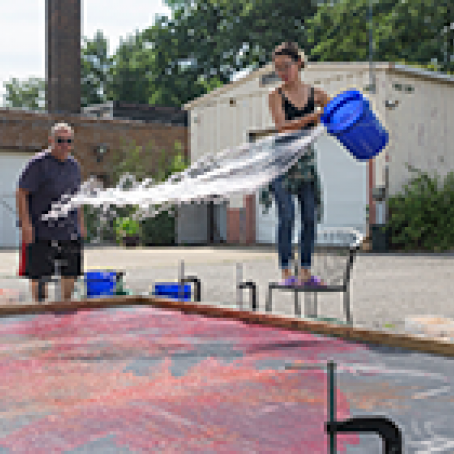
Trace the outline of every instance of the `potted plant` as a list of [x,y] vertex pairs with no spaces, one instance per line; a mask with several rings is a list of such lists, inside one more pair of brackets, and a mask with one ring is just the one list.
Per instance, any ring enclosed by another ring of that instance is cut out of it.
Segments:
[[140,226],[139,222],[129,217],[127,218],[119,218],[115,220],[115,229],[117,240],[117,242],[122,244],[127,247],[134,247],[140,245]]

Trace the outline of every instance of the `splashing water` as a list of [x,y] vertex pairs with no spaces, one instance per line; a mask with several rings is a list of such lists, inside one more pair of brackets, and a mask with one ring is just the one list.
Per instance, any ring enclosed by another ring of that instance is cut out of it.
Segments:
[[138,208],[134,216],[137,220],[153,217],[164,211],[171,211],[175,205],[193,202],[199,203],[206,202],[221,203],[235,194],[252,194],[289,170],[307,151],[325,129],[320,125],[313,129],[275,135],[271,137],[267,137],[251,144],[245,144],[233,149],[227,149],[217,154],[209,153],[181,173],[172,174],[164,183],[156,184],[149,177],[138,183],[132,175],[124,175],[115,188],[102,189],[96,186],[93,179],[84,182],[79,192],[73,196],[64,196],[57,202],[53,204],[51,210],[43,216],[43,219],[49,221],[67,217],[70,212],[79,206],[86,205],[102,208],[103,215],[107,215],[111,206],[121,207],[134,205]]

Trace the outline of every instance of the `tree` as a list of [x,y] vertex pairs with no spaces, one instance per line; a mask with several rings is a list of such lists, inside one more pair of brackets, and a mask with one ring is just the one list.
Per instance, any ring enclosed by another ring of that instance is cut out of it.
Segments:
[[149,102],[168,105],[180,105],[201,95],[214,88],[229,82],[238,71],[245,69],[254,69],[266,64],[275,45],[285,40],[298,41],[301,46],[306,47],[304,21],[315,13],[316,8],[310,0],[298,2],[287,0],[277,3],[272,0],[198,0],[191,2],[176,2],[171,19],[163,16],[151,27],[142,33],[143,45],[141,52],[151,52],[154,56],[147,61],[149,65],[147,74],[151,84]]
[[150,75],[151,63],[154,58],[154,54],[147,47],[143,40],[141,32],[136,31],[135,33],[122,40],[113,59],[113,64],[111,70],[111,82],[109,92],[109,99],[120,101],[135,103],[148,103],[151,88],[150,81]]
[[[452,71],[453,67],[450,60],[453,53],[452,43],[454,39],[453,30],[446,25],[454,22],[448,1],[434,2],[430,0],[413,0],[409,1],[387,0],[374,0],[373,7],[374,40],[375,44],[374,57],[375,61],[391,61],[427,67],[443,71]],[[366,61],[369,55],[369,27],[368,18],[369,0],[343,0],[332,4],[321,5],[314,17],[308,21],[308,41],[312,49],[310,55],[312,61]]]
[[104,36],[102,32],[98,30],[93,39],[83,38],[82,53],[81,83],[82,85],[81,103],[82,107],[94,104],[104,103],[109,99],[110,89],[110,82],[111,70],[113,63],[113,59],[108,52],[108,41]]
[[178,9],[186,6],[190,6],[193,2],[193,0],[163,0],[163,4],[164,4],[172,10],[174,11]]
[[4,83],[4,87],[6,91],[4,98],[4,103],[6,107],[17,108],[24,108],[32,110],[45,110],[45,105],[46,83],[42,78],[32,77],[21,81],[15,77]]
[[[102,32],[98,31],[92,40],[83,37],[82,51],[81,86],[81,103],[82,107],[105,102],[108,98],[110,85],[110,76],[112,64],[112,58],[108,54],[108,43]],[[33,110],[45,110],[46,86],[45,79],[34,77],[21,81],[17,78],[13,78],[4,84],[6,91],[4,98],[5,106],[16,108],[25,108]]]

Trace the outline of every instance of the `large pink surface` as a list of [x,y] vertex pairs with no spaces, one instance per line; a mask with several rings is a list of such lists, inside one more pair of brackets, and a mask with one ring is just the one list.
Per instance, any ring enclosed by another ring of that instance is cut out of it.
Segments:
[[[327,402],[326,373],[322,371],[287,371],[266,366],[269,362],[322,361],[340,354],[353,354],[363,348],[339,340],[283,330],[150,308],[136,308],[132,311],[81,311],[76,314],[58,317],[49,314],[37,316],[31,320],[18,319],[0,324],[0,364],[1,382],[0,405],[0,445],[15,453],[64,453],[111,435],[118,446],[125,446],[133,452],[198,453],[206,452],[231,453],[327,453],[327,441],[323,426],[327,420]],[[345,396],[337,390],[337,419],[349,418],[349,406]],[[359,443],[356,435],[340,435],[338,439],[338,453],[345,452],[345,446]],[[137,365],[146,366],[146,373],[137,373]],[[189,357],[195,362],[189,366],[182,360]]]

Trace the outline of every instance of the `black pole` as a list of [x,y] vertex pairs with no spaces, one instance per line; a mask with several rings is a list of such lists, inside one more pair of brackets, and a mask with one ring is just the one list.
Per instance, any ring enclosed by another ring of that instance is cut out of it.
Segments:
[[368,18],[369,28],[369,62],[370,84],[370,93],[376,94],[375,80],[374,65],[374,44],[373,40],[374,36],[373,31],[373,0],[369,0]]
[[45,300],[45,290],[46,282],[43,277],[38,281],[38,302],[44,302]]
[[[328,392],[329,414],[329,424],[334,424],[337,422],[336,413],[336,392],[335,373],[336,365],[333,360],[329,360],[327,365],[328,373]],[[329,434],[329,454],[337,454],[337,447],[336,432],[332,430]]]

